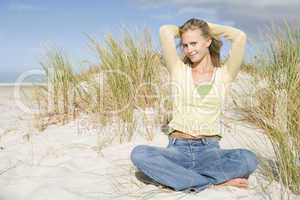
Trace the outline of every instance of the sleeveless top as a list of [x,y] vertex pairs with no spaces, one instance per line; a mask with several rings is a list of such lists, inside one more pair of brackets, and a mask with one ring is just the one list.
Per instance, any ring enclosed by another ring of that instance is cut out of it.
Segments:
[[172,85],[173,108],[172,119],[168,124],[168,128],[165,133],[169,134],[176,130],[181,131],[196,137],[195,132],[199,132],[202,135],[216,135],[222,137],[222,124],[221,119],[223,112],[225,100],[226,86],[222,80],[221,82],[222,68],[215,68],[211,80],[204,84],[194,84],[192,76],[192,71],[190,66],[184,64],[173,76]]

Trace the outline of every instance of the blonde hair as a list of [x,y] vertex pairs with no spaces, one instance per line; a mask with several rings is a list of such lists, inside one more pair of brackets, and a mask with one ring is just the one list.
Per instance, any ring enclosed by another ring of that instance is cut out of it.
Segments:
[[[189,30],[191,30],[200,29],[204,38],[210,38],[213,40],[212,41],[209,47],[209,51],[211,58],[212,63],[214,67],[219,67],[221,66],[220,55],[220,51],[223,44],[222,41],[218,40],[212,36],[210,29],[206,21],[200,19],[192,18],[185,22],[183,25],[179,27],[179,33],[180,37],[181,37],[183,33]],[[186,64],[192,64],[191,60],[186,56],[184,56],[183,61]]]

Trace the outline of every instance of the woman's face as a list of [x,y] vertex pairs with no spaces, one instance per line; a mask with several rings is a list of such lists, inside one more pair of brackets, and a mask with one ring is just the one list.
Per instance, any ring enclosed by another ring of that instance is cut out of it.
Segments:
[[202,35],[202,33],[200,29],[196,29],[192,30],[188,30],[181,35],[181,45],[184,55],[188,57],[191,61],[193,63],[201,61],[203,57],[209,53],[209,46],[211,42],[211,39],[205,39]]

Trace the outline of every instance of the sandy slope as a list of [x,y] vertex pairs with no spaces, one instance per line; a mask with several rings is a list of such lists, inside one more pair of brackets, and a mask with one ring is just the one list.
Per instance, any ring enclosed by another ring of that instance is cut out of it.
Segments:
[[[151,185],[145,185],[137,180],[134,175],[134,168],[129,158],[130,153],[135,145],[144,144],[163,146],[167,145],[167,137],[160,132],[159,127],[151,127],[156,134],[154,141],[150,142],[145,140],[143,126],[138,127],[132,143],[118,144],[116,140],[111,145],[99,150],[97,146],[106,139],[112,137],[115,131],[114,127],[105,127],[94,129],[90,127],[88,122],[83,115],[77,120],[63,126],[50,126],[44,132],[39,133],[31,127],[31,116],[21,111],[12,100],[12,89],[7,87],[0,87],[0,131],[1,136],[0,145],[0,173],[0,200],[42,200],[51,199],[74,200],[97,199],[101,200],[112,199],[173,199],[182,198],[190,200],[197,199],[213,200],[218,199],[226,200],[239,199],[280,199],[279,191],[280,187],[277,183],[272,183],[264,189],[268,192],[262,192],[261,185],[267,185],[266,180],[259,174],[260,168],[250,176],[250,189],[246,190],[232,187],[226,187],[215,189],[207,189],[199,193],[189,194],[164,190]],[[272,159],[273,155],[270,144],[259,130],[232,121],[231,128],[227,129],[220,144],[222,148],[247,148],[260,153],[265,157]]]

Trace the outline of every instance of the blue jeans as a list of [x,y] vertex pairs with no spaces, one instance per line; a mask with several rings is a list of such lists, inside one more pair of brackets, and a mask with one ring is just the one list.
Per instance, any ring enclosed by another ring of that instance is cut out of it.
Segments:
[[161,184],[172,188],[176,191],[198,192],[203,190],[212,185],[219,184],[234,178],[248,178],[251,173],[257,168],[258,162],[256,155],[252,152],[246,149],[221,149],[219,145],[219,138],[206,138],[194,140],[173,138],[169,136],[169,142],[167,148],[147,145],[139,145],[134,148],[131,153],[131,160],[137,169],[155,181]]

